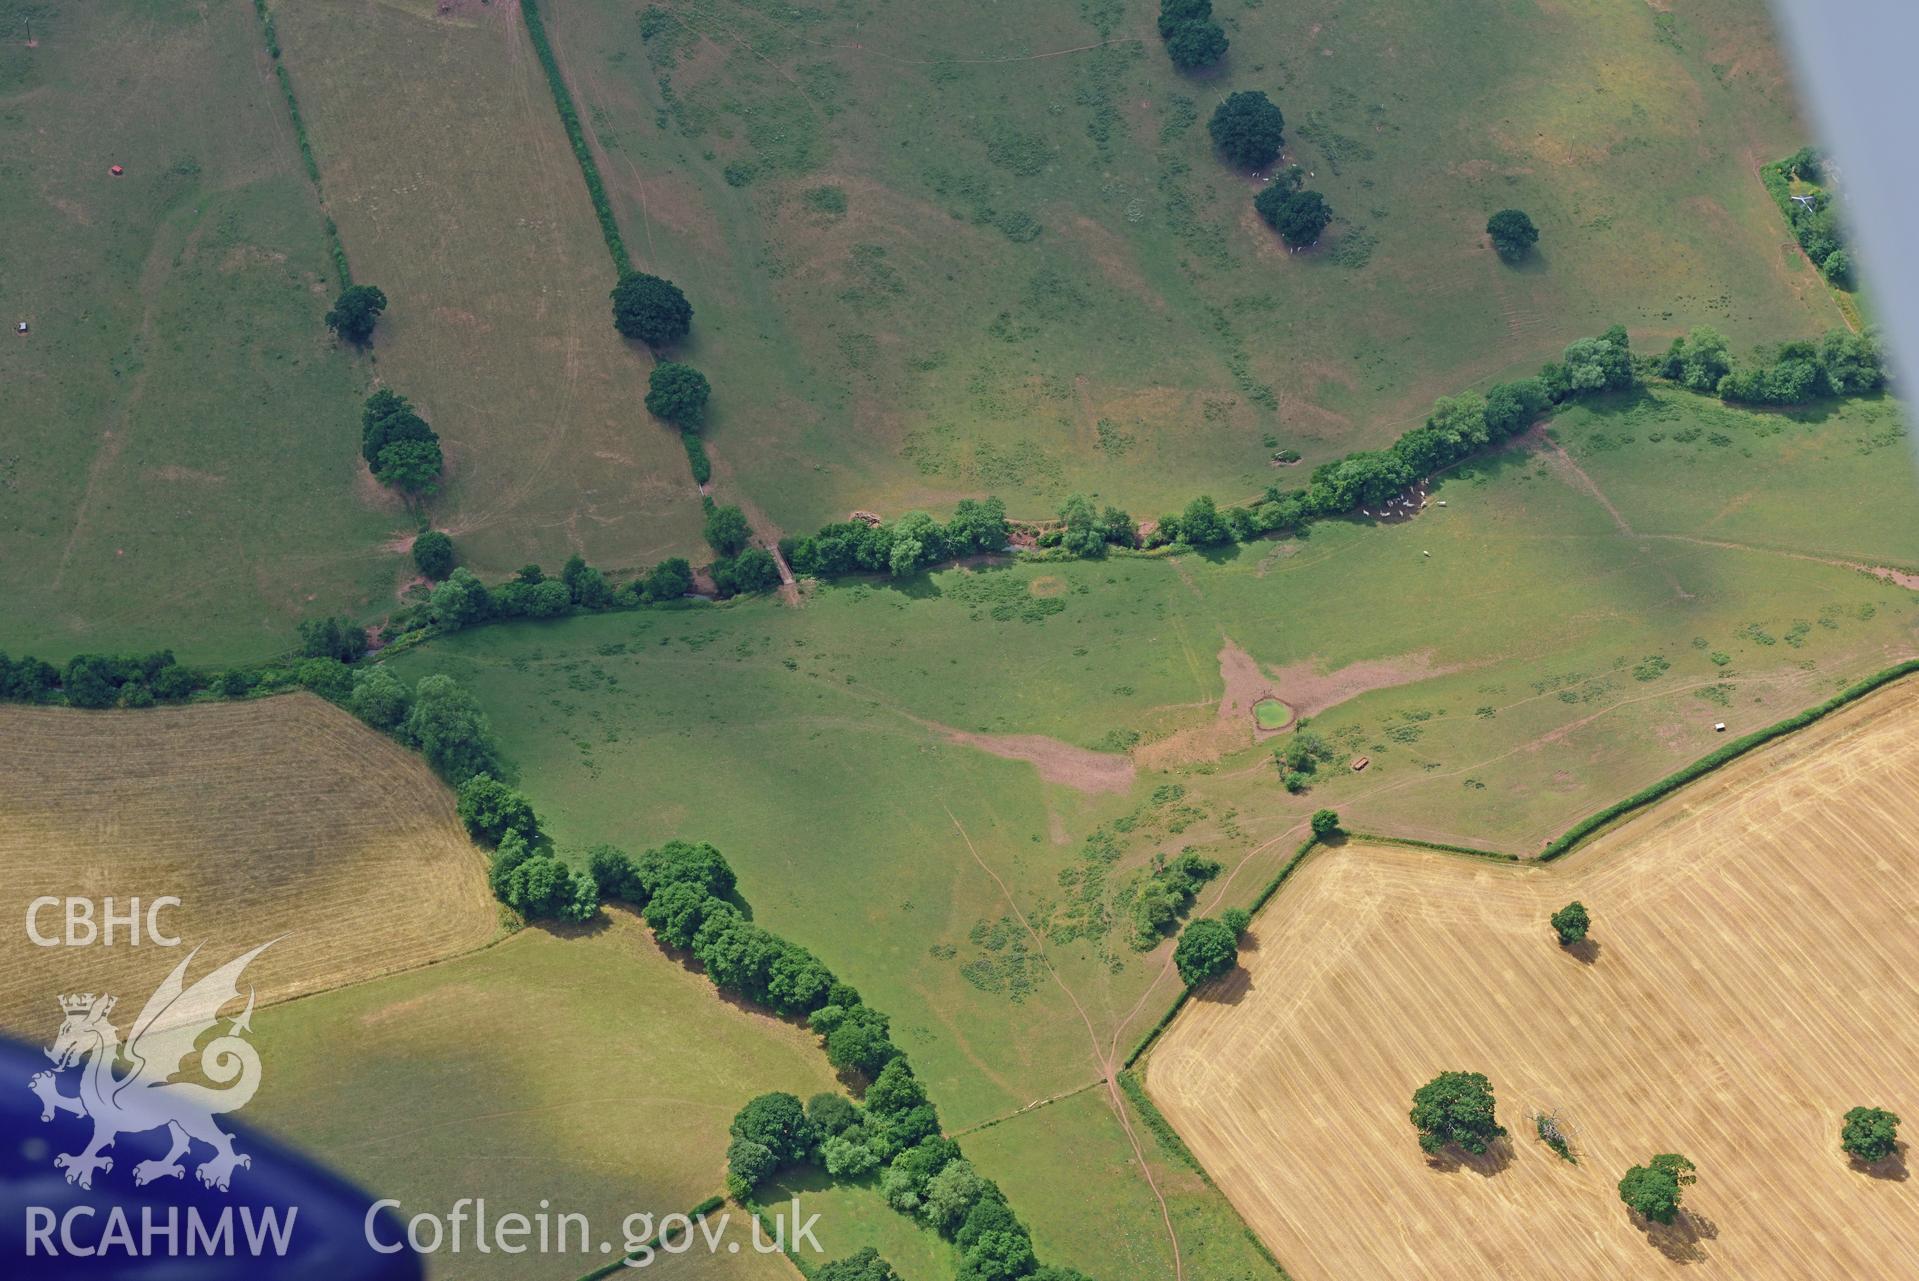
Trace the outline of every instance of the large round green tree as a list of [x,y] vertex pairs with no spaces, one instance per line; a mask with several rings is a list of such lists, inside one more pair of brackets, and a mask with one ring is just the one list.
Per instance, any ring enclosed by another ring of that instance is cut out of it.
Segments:
[[1854,1107],[1844,1115],[1841,1138],[1842,1148],[1855,1159],[1868,1164],[1879,1162],[1893,1154],[1897,1147],[1897,1130],[1901,1120],[1895,1113],[1879,1108]]
[[1182,932],[1175,950],[1175,963],[1182,979],[1188,987],[1194,987],[1232,968],[1237,960],[1237,931],[1225,921],[1212,918],[1201,918],[1190,922]]
[[742,509],[736,506],[715,506],[708,514],[704,529],[705,540],[722,556],[735,556],[749,543],[751,531]]
[[1332,218],[1332,211],[1320,193],[1310,190],[1289,191],[1284,184],[1275,182],[1266,187],[1254,200],[1255,209],[1289,247],[1297,249],[1315,243]]
[[642,341],[655,348],[669,345],[685,337],[690,330],[692,307],[678,287],[662,277],[640,272],[629,272],[623,276],[611,294],[615,327],[625,337]]
[[695,430],[702,424],[710,392],[710,386],[706,377],[690,365],[681,362],[663,361],[655,366],[649,377],[649,391],[645,399],[646,408],[655,416],[683,430]]
[[1501,258],[1510,262],[1524,258],[1538,241],[1539,233],[1529,216],[1521,210],[1509,208],[1494,213],[1489,219],[1486,230]]
[[415,412],[407,398],[386,388],[380,388],[365,401],[362,418],[362,453],[370,468],[378,472],[382,453],[388,446],[408,441],[437,442],[437,436],[426,421]]
[[1210,21],[1212,16],[1212,0],[1162,0],[1158,17],[1158,30],[1162,40],[1169,39],[1186,23]]
[[1428,1153],[1437,1153],[1449,1146],[1456,1146],[1474,1155],[1486,1153],[1491,1143],[1506,1134],[1506,1130],[1496,1122],[1494,1089],[1485,1074],[1461,1071],[1444,1071],[1414,1093],[1410,1118],[1419,1133],[1419,1146]]
[[1208,129],[1214,145],[1228,162],[1238,167],[1252,169],[1264,167],[1277,158],[1283,143],[1283,117],[1279,108],[1260,90],[1234,92],[1219,104],[1209,122]]
[[325,317],[325,322],[340,338],[355,344],[363,345],[370,340],[379,316],[387,306],[388,300],[378,287],[367,285],[352,285],[343,291]]
[[1677,1215],[1681,1197],[1681,1188],[1696,1181],[1695,1165],[1679,1154],[1660,1154],[1653,1156],[1647,1166],[1633,1166],[1617,1185],[1621,1199],[1634,1213],[1655,1222],[1671,1225]]
[[1190,20],[1178,24],[1170,35],[1164,38],[1167,53],[1174,66],[1182,71],[1194,71],[1215,65],[1225,54],[1228,47],[1228,40],[1222,28],[1216,23],[1209,20]]
[[455,553],[450,536],[439,530],[428,530],[416,538],[412,547],[412,557],[421,574],[435,582],[443,581],[450,575],[455,563]]
[[436,491],[445,460],[438,442],[435,438],[427,440],[405,440],[388,444],[381,451],[373,474],[380,482],[413,496],[430,495]]
[[1552,914],[1550,918],[1550,924],[1562,945],[1567,946],[1581,942],[1586,938],[1590,927],[1590,914],[1582,903],[1575,900]]

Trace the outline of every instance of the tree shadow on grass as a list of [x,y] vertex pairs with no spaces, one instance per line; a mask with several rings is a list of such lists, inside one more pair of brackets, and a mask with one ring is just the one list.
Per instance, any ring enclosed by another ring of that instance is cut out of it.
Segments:
[[[1250,552],[1248,551],[1260,540],[1256,539],[1246,544],[1234,543],[1215,544],[1195,548],[1193,553],[1197,558],[1215,566],[1231,564]],[[1265,548],[1259,548],[1257,554],[1264,554]]]
[[1649,1244],[1670,1260],[1683,1264],[1703,1262],[1709,1257],[1701,1242],[1715,1239],[1719,1233],[1717,1225],[1705,1216],[1683,1209],[1679,1210],[1671,1224],[1663,1224],[1641,1217],[1628,1208],[1627,1213],[1633,1224],[1643,1232]]
[[1568,402],[1568,406],[1575,404],[1586,411],[1593,418],[1602,420],[1628,416],[1643,408],[1657,405],[1658,399],[1646,384],[1636,384],[1629,388],[1581,396],[1576,401]]
[[[583,922],[570,922],[551,919],[529,922],[525,928],[544,932],[562,939],[581,939],[595,937],[611,929],[613,924],[608,911],[604,911]],[[623,905],[606,904],[608,909]]]
[[1502,268],[1515,274],[1526,276],[1546,276],[1550,269],[1548,255],[1536,243],[1517,259],[1506,258],[1493,249],[1489,238],[1484,242],[1489,252],[1494,254]]
[[928,569],[920,571],[908,576],[899,578],[877,577],[867,584],[875,590],[891,592],[912,600],[927,600],[941,598],[944,594]]
[[1906,1182],[1910,1177],[1906,1159],[1908,1144],[1900,1140],[1892,1154],[1876,1162],[1863,1162],[1855,1158],[1849,1158],[1850,1167],[1875,1179],[1896,1182]]
[[829,1190],[840,1183],[877,1186],[877,1176],[870,1174],[858,1178],[836,1179],[821,1166],[808,1163],[784,1167],[762,1187],[758,1197],[763,1205],[778,1205],[792,1198]]
[[1483,1154],[1473,1154],[1455,1146],[1449,1146],[1434,1154],[1427,1154],[1426,1166],[1437,1173],[1452,1174],[1464,1169],[1484,1177],[1491,1177],[1504,1171],[1513,1161],[1516,1152],[1508,1134],[1495,1140]]

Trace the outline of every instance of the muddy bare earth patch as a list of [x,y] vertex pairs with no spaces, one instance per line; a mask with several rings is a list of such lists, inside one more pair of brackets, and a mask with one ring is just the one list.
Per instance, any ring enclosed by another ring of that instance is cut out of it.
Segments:
[[1228,637],[1217,655],[1223,691],[1212,722],[1179,730],[1163,739],[1139,747],[1134,754],[1142,766],[1155,769],[1215,760],[1280,731],[1259,731],[1256,726],[1253,710],[1255,702],[1280,696],[1276,684],[1250,655]]
[[1086,793],[1124,793],[1132,787],[1136,772],[1134,760],[1126,755],[1093,751],[1042,735],[990,734],[964,731],[932,722],[922,722],[955,744],[970,747],[1001,758],[1030,762],[1043,780],[1067,786]]
[[1300,717],[1313,716],[1355,697],[1375,690],[1408,684],[1460,670],[1457,666],[1443,666],[1436,663],[1434,651],[1427,649],[1391,658],[1359,661],[1333,670],[1322,670],[1317,660],[1303,660],[1272,670],[1273,683],[1280,698]]
[[[1290,730],[1302,718],[1316,715],[1340,703],[1374,690],[1412,683],[1458,669],[1436,664],[1431,650],[1384,659],[1362,661],[1327,671],[1313,658],[1267,670],[1228,637],[1218,655],[1223,690],[1214,719],[1206,724],[1187,728],[1135,749],[1134,757],[1143,768],[1160,769],[1215,760]],[[1257,727],[1253,705],[1272,698],[1292,712],[1286,725],[1271,730]]]

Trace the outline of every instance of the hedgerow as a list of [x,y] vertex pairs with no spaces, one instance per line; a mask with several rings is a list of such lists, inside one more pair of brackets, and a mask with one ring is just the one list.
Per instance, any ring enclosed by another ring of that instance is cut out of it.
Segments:
[[529,36],[545,74],[561,121],[580,168],[606,244],[618,273],[624,275],[633,269],[596,161],[587,142],[576,104],[552,49],[536,0],[522,0],[521,6]]
[[1661,798],[1718,767],[1782,735],[1801,729],[1826,715],[1901,677],[1919,672],[1919,660],[1908,660],[1857,682],[1826,701],[1776,723],[1733,740],[1709,754],[1579,822],[1543,848],[1538,861],[1547,862],[1565,855],[1582,841],[1618,819]]
[[1126,1067],[1120,1071],[1117,1078],[1119,1085],[1163,1148],[1191,1169],[1209,1186],[1213,1186],[1212,1179],[1175,1129],[1152,1101],[1132,1070]]
[[[431,636],[455,632],[490,622],[520,618],[552,618],[581,614],[675,605],[692,592],[695,584],[691,564],[683,558],[670,558],[618,586],[576,554],[570,558],[557,577],[549,577],[539,565],[527,565],[512,580],[488,585],[466,567],[455,567],[424,599],[395,611],[385,622],[380,632],[386,647],[409,646]],[[728,579],[729,586],[740,588],[742,580],[738,575]]]
[[[1315,467],[1304,486],[1285,490],[1276,484],[1249,505],[1222,508],[1208,495],[1197,496],[1183,511],[1161,515],[1143,541],[1145,549],[1178,551],[1250,541],[1272,533],[1296,532],[1319,520],[1354,514],[1385,514],[1396,504],[1408,503],[1413,486],[1489,448],[1497,447],[1538,422],[1557,406],[1591,396],[1619,392],[1670,372],[1682,386],[1693,339],[1681,340],[1660,359],[1636,361],[1625,328],[1615,325],[1598,336],[1575,341],[1535,376],[1436,400],[1425,422],[1384,449],[1357,451]],[[963,503],[945,527],[924,513],[909,513],[893,522],[837,521],[806,537],[781,541],[793,571],[823,578],[859,573],[910,574],[947,558],[993,549],[1009,528],[997,499],[982,504]],[[1758,370],[1735,370],[1712,386],[1725,398],[1797,403],[1811,396],[1872,394],[1884,383],[1878,347],[1869,336],[1835,332],[1818,343],[1787,344],[1765,354]],[[1114,507],[1098,515],[1084,496],[1068,497],[1054,526],[1036,534],[1036,558],[1099,558],[1135,542],[1132,518]],[[990,504],[990,530],[976,518]],[[1806,362],[1806,378],[1792,365]]]
[[1349,834],[1355,839],[1376,843],[1411,847],[1499,862],[1519,862],[1522,856],[1504,852],[1486,850],[1449,843],[1428,841],[1411,838],[1354,832]]
[[[713,846],[676,841],[634,857],[614,846],[597,846],[589,853],[587,874],[600,901],[621,901],[638,910],[663,945],[689,951],[718,989],[787,1016],[803,1016],[821,1040],[831,1066],[866,1079],[862,1108],[832,1094],[803,1109],[796,1096],[776,1093],[755,1097],[734,1119],[728,1155],[730,1192],[750,1209],[758,1187],[783,1166],[816,1164],[833,1177],[862,1177],[879,1170],[879,1188],[890,1204],[955,1242],[970,1266],[991,1257],[1007,1267],[989,1274],[1015,1280],[1039,1270],[1028,1230],[1013,1214],[1001,1189],[967,1165],[958,1142],[942,1134],[937,1111],[901,1049],[890,1039],[889,1021],[809,951],[753,923],[738,895],[733,872]],[[483,817],[513,809],[494,805]]]
[[697,485],[703,488],[712,480],[712,466],[701,437],[691,433],[684,433],[681,438],[688,460],[691,473]]
[[[283,95],[304,168],[318,198],[324,203],[320,171],[287,70],[283,62],[274,21],[265,0],[253,0],[261,28],[265,49],[274,64],[274,75]],[[342,288],[349,288],[353,283],[348,260],[334,221],[328,216],[323,223],[330,255]]]
[[[1852,263],[1829,193],[1815,186],[1821,178],[1820,158],[1814,148],[1806,147],[1790,156],[1762,167],[1762,181],[1807,257],[1828,281],[1844,290],[1852,288]],[[1813,186],[1804,203],[1793,198],[1790,181],[1796,177]]]

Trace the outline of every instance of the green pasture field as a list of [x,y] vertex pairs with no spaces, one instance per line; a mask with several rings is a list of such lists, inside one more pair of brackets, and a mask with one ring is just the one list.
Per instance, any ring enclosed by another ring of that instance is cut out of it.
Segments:
[[[1427,512],[1407,523],[1331,522],[1301,538],[1170,560],[1143,558],[940,572],[902,585],[855,583],[818,588],[800,611],[765,602],[496,627],[447,639],[396,660],[406,675],[444,668],[475,688],[561,844],[578,849],[603,838],[637,848],[675,835],[715,840],[741,870],[744,892],[773,928],[813,947],[896,1015],[954,1125],[969,1125],[1084,1080],[1086,1045],[1043,982],[981,990],[960,976],[1004,911],[997,887],[972,864],[960,827],[1026,906],[1065,904],[1059,873],[1080,867],[1085,838],[1103,823],[1147,813],[1113,865],[1114,876],[1188,842],[1230,853],[1331,803],[1370,830],[1529,852],[1584,814],[1712,748],[1714,721],[1767,722],[1913,650],[1914,595],[1896,585],[1798,553],[1630,535],[1554,453],[1521,446],[1444,480]],[[1307,796],[1285,797],[1263,750],[1142,773],[1130,795],[1088,794],[1039,780],[1031,767],[952,742],[938,729],[1047,735],[1078,747],[1121,750],[1209,720],[1220,693],[1217,651],[1229,637],[1262,662],[1283,700],[1299,664],[1326,671],[1362,661],[1403,667],[1397,688],[1363,682],[1312,724],[1343,753],[1373,758],[1363,776],[1327,766]],[[1759,450],[1697,444],[1718,483],[1780,495],[1799,482],[1818,488],[1821,446],[1854,471],[1861,506],[1898,504],[1906,467],[1855,468],[1841,446],[1878,419],[1869,404],[1802,426],[1807,461],[1796,479]],[[1123,1014],[1146,973],[1117,933],[1060,949],[1058,959]],[[988,1028],[1030,1009],[1034,1033],[993,1047],[993,1077],[978,1071]],[[1585,420],[1558,427],[1576,461],[1591,453]],[[1661,391],[1650,399],[1688,414],[1717,408]],[[1152,792],[1170,778],[1195,797],[1154,806]],[[980,976],[990,984],[1012,968],[1005,945]],[[1032,595],[1041,576],[1067,583],[1064,595]],[[1774,420],[1741,413],[1747,431]]]
[[[62,5],[0,2],[0,338],[0,596],[0,648],[59,661],[76,652],[173,647],[182,658],[211,663],[285,651],[301,618],[324,612],[360,612],[391,593],[398,559],[380,546],[405,522],[395,508],[356,490],[356,415],[365,372],[335,346],[322,321],[336,287],[321,212],[309,184],[248,3],[110,0]],[[36,48],[20,38],[30,17]]]
[[[1901,516],[1895,483],[1909,477],[1914,456],[1901,405],[1890,398],[1816,406],[1804,411],[1751,413],[1675,390],[1656,395],[1573,407],[1557,416],[1552,429],[1638,533],[1688,537],[1829,556],[1879,566],[1919,570],[1919,528]],[[1736,466],[1718,457],[1729,450],[1740,457]]]
[[[1153,1186],[1164,1196],[1178,1236],[1186,1275],[1217,1281],[1269,1281],[1279,1274],[1259,1256],[1232,1207],[1188,1166],[1168,1157],[1128,1104],[1128,1115],[1153,1180],[1151,1187],[1141,1176],[1141,1166],[1101,1087],[1083,1091],[961,1137],[967,1158],[1001,1186],[1032,1232],[1041,1261],[1074,1266],[1094,1278],[1163,1278],[1173,1275],[1171,1250]],[[939,1281],[956,1273],[960,1257],[953,1247],[886,1205],[874,1180],[836,1184],[811,1170],[773,1181],[761,1195],[770,1207],[799,1196],[803,1213],[821,1215],[817,1233],[828,1257],[840,1257],[870,1243],[908,1279]]]
[[[603,839],[637,851],[676,834],[715,842],[739,871],[741,893],[764,926],[814,950],[893,1018],[895,1038],[927,1079],[949,1127],[975,1124],[1092,1078],[1089,1035],[1033,957],[1022,962],[1002,921],[1009,910],[993,881],[972,862],[953,818],[1024,903],[1056,889],[1057,867],[1075,852],[1053,843],[1053,833],[1083,833],[1123,804],[1041,784],[1029,766],[949,744],[877,701],[890,693],[829,670],[862,614],[880,623],[879,610],[808,608],[803,611],[707,610],[574,620],[550,629],[495,628],[395,660],[403,672],[456,671],[482,699],[528,791],[563,851],[574,854]],[[974,986],[961,969],[982,957],[989,962],[998,991]],[[1112,980],[1089,959],[1079,977],[1100,993]],[[997,949],[972,942],[981,924],[1000,933]],[[1003,1035],[1010,1017],[1018,1017],[1020,1036]]]
[[679,440],[641,408],[652,357],[613,332],[608,295],[616,276],[517,5],[398,0],[371,4],[307,0],[273,5],[280,39],[325,182],[329,204],[359,280],[381,286],[391,302],[373,341],[380,381],[411,398],[441,437],[450,462],[443,491],[427,508],[435,524],[452,532],[463,560],[485,575],[502,575],[532,560],[556,569],[575,550],[608,569],[647,566],[669,555],[701,556],[699,499]]
[[[777,1088],[803,1096],[836,1087],[830,1070],[805,1031],[717,1000],[706,980],[665,956],[631,917],[617,917],[591,935],[560,937],[536,930],[450,962],[269,1008],[255,1016],[256,1038],[268,1070],[248,1116],[377,1192],[403,1201],[403,1213],[446,1215],[459,1197],[484,1195],[493,1214],[536,1212],[543,1197],[557,1211],[577,1211],[614,1240],[625,1215],[682,1213],[722,1189],[728,1123],[748,1097]],[[465,1278],[526,1277],[526,1260],[470,1253],[437,1256],[432,1275]],[[545,1263],[541,1274],[570,1279],[606,1262],[598,1257]],[[684,1258],[669,1275],[753,1275],[753,1270],[698,1270]]]
[[[1537,366],[1571,339],[1622,321],[1649,343],[1704,321],[1738,344],[1814,335],[1841,322],[1825,287],[1788,243],[1756,167],[1804,140],[1762,8],[1735,0],[1661,9],[1588,0],[1567,5],[1219,2],[1233,47],[1221,71],[1192,79],[1174,73],[1158,44],[1148,0],[1048,1],[998,12],[896,1],[847,10],[746,0],[690,0],[646,7],[582,0],[547,15],[636,261],[684,283],[700,312],[689,354],[716,386],[710,440],[721,474],[790,533],[862,507],[889,515],[990,490],[1021,516],[1047,515],[1072,490],[1092,491],[1143,516],[1182,505],[1197,489],[1237,498],[1270,484],[1275,449],[1298,448],[1309,465],[1413,426],[1433,397]],[[1232,174],[1211,154],[1204,121],[1226,92],[1264,88],[1288,117],[1289,152],[1342,216],[1320,249],[1288,256],[1250,210],[1257,181]],[[1544,232],[1537,258],[1508,269],[1485,246],[1485,217],[1508,204],[1528,208]]]
[[798,1197],[802,1221],[817,1213],[819,1220],[813,1229],[826,1259],[842,1258],[870,1245],[892,1264],[901,1277],[917,1281],[945,1281],[957,1273],[961,1257],[957,1249],[913,1218],[893,1210],[880,1195],[876,1176],[856,1182],[835,1182],[816,1169],[808,1168],[771,1179],[759,1194],[768,1211],[790,1210],[791,1199]]
[[[809,947],[886,1011],[953,1131],[965,1131],[1095,1081],[1126,1054],[1177,994],[1166,945],[1142,954],[1129,946],[1128,893],[1153,856],[1189,849],[1225,864],[1195,910],[1248,903],[1297,844],[1311,810],[1331,805],[1356,829],[1529,853],[1582,816],[1712,749],[1718,719],[1744,729],[1770,722],[1914,651],[1915,594],[1830,560],[1890,551],[1833,534],[1801,554],[1791,521],[1765,546],[1718,546],[1712,504],[1666,505],[1675,537],[1642,536],[1631,475],[1691,458],[1699,493],[1752,491],[1754,512],[1846,482],[1864,506],[1900,504],[1910,476],[1902,454],[1862,466],[1851,442],[1886,430],[1880,404],[1847,405],[1790,425],[1796,469],[1779,466],[1777,420],[1660,390],[1558,420],[1555,442],[1536,436],[1447,476],[1411,522],[1328,522],[1306,536],[1190,556],[953,569],[906,581],[817,586],[798,610],[770,600],[493,627],[447,638],[392,660],[407,677],[447,670],[482,698],[519,780],[570,857],[603,839],[636,849],[673,837],[712,840],[726,852],[761,923]],[[1175,733],[1209,725],[1222,692],[1217,652],[1228,638],[1248,651],[1289,704],[1351,695],[1311,719],[1337,753],[1305,795],[1289,796],[1240,713],[1240,744],[1216,758],[1155,755]],[[1013,1189],[1025,1167],[1072,1162],[1113,1115],[1096,1093],[968,1136],[984,1169]],[[1148,761],[1129,790],[1086,793],[949,738],[947,731],[1039,735]],[[1700,438],[1595,447],[1633,414]],[[1073,1205],[1037,1209],[1014,1199],[1070,1259]],[[1327,695],[1325,673],[1365,661],[1407,683],[1385,687],[1375,678]],[[1007,902],[1047,937],[1048,973]],[[1126,1215],[1144,1261],[1161,1234]],[[1195,1191],[1195,1222],[1225,1211]],[[1734,445],[1711,445],[1705,428],[1738,431]],[[1374,762],[1363,775],[1342,768],[1356,753]]]
[[1076,1095],[966,1138],[968,1155],[1003,1184],[1012,1202],[1030,1222],[1041,1258],[1064,1261],[1095,1277],[1165,1277],[1174,1275],[1168,1239],[1154,1187],[1163,1198],[1178,1238],[1184,1275],[1214,1281],[1276,1281],[1280,1273],[1260,1255],[1233,1207],[1192,1169],[1164,1151],[1129,1101],[1127,1115],[1153,1180],[1151,1187],[1142,1176],[1140,1164],[1102,1089]]
[[[657,1253],[653,1260],[637,1273],[621,1271],[610,1274],[616,1277],[642,1276],[649,1281],[792,1281],[794,1269],[784,1256],[775,1253],[757,1254],[745,1243],[738,1254],[710,1253],[697,1243],[694,1247],[680,1254]],[[750,1232],[750,1226],[742,1226],[745,1215],[736,1208],[728,1207],[733,1210],[732,1231]]]

